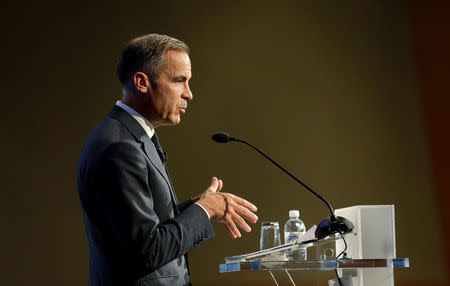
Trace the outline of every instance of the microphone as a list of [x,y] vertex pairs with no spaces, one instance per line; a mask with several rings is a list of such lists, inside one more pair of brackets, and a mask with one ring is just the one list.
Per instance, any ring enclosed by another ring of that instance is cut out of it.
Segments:
[[354,227],[351,221],[343,217],[339,216],[335,216],[334,211],[330,204],[321,196],[295,176],[280,165],[256,147],[247,142],[243,140],[231,137],[228,133],[220,132],[212,135],[213,140],[219,143],[227,143],[233,141],[240,142],[250,147],[259,153],[275,165],[285,173],[301,185],[326,204],[329,210],[331,215],[327,218],[321,221],[317,228],[315,232],[315,236],[319,239],[325,238],[325,237],[333,234],[338,233],[342,234],[351,232]]
[[216,133],[212,135],[212,139],[217,142],[220,143],[228,143],[230,141],[235,141],[233,140],[235,139],[226,133],[222,132],[220,133]]

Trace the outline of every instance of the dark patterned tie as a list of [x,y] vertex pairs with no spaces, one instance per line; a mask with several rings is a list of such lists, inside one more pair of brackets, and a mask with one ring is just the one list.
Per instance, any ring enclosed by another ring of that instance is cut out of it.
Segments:
[[151,140],[155,146],[165,169],[167,176],[169,179],[171,194],[172,192],[174,207],[177,215],[179,213],[178,206],[178,201],[176,195],[173,190],[173,185],[168,172],[167,168],[165,164],[167,161],[167,153],[163,151],[156,133],[152,136]]
[[167,157],[166,152],[163,152],[163,151],[158,138],[155,132],[154,134],[151,139],[151,140],[154,144],[157,150],[158,154],[159,155],[162,162],[164,165],[167,161]]

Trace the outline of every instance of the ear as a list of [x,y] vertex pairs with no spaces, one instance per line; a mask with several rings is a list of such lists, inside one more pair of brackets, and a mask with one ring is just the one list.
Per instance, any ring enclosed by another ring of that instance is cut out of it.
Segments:
[[148,76],[145,73],[141,72],[136,72],[133,77],[134,85],[137,91],[141,92],[142,93],[147,93],[151,87],[150,81]]

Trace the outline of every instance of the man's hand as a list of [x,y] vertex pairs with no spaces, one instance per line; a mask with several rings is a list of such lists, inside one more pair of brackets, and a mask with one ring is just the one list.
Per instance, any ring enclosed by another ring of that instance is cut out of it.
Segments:
[[211,221],[220,222],[224,223],[228,232],[232,238],[242,237],[238,227],[247,232],[251,231],[250,226],[246,223],[245,219],[253,223],[257,223],[258,217],[253,212],[257,211],[257,207],[244,199],[228,193],[219,193],[223,186],[223,182],[215,177],[213,177],[212,182],[205,192],[193,199],[197,203],[204,207],[209,213]]
[[195,202],[198,202],[199,200],[204,198],[208,193],[213,193],[220,192],[223,186],[223,182],[220,178],[219,180],[215,177],[213,177],[212,180],[211,185],[201,194],[191,199]]

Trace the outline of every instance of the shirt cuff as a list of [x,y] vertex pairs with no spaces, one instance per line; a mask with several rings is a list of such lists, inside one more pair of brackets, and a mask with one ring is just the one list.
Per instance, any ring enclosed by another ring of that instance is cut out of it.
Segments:
[[209,220],[210,218],[210,216],[207,210],[201,205],[197,203],[194,203],[197,205],[201,207],[205,212],[208,217]]

